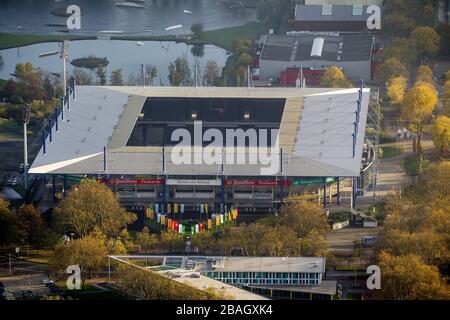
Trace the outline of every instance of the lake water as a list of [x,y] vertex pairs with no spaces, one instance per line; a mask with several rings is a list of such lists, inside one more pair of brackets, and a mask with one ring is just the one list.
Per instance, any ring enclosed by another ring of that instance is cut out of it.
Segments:
[[[163,85],[169,84],[168,77],[168,65],[178,57],[185,55],[188,59],[191,65],[192,70],[195,63],[199,65],[200,71],[204,70],[207,61],[211,59],[216,61],[220,68],[224,66],[227,58],[227,52],[220,48],[210,45],[204,46],[204,57],[195,57],[191,52],[192,46],[183,43],[165,42],[145,41],[143,46],[138,46],[135,41],[106,40],[82,40],[70,42],[70,51],[69,62],[74,59],[92,55],[99,57],[107,57],[110,62],[106,69],[108,74],[115,69],[122,68],[124,72],[124,79],[126,83],[131,75],[140,80],[140,64],[151,64],[156,66],[158,70],[158,76],[155,80],[155,84],[159,84],[160,78]],[[9,79],[14,71],[17,63],[31,62],[37,68],[41,68],[46,71],[56,73],[62,73],[62,60],[57,55],[39,58],[39,54],[60,50],[60,43],[41,43],[13,49],[0,50],[0,56],[3,57],[4,65],[0,72],[0,79]],[[74,66],[68,63],[68,72],[70,73]],[[88,72],[89,69],[82,68]]]
[[[149,34],[160,35],[189,33],[191,24],[198,22],[204,23],[205,29],[213,29],[241,25],[256,19],[256,9],[230,9],[224,0],[145,0],[141,5],[145,6],[145,9],[117,7],[114,3],[123,1],[101,0],[0,0],[0,32],[44,34],[63,34],[61,30],[66,30],[66,18],[53,16],[50,12],[56,8],[65,8],[73,4],[79,5],[85,14],[81,18],[81,30],[70,30],[71,34],[91,35],[103,30],[119,30],[127,34]],[[184,28],[166,31],[167,27],[182,24]],[[192,13],[184,13],[185,10]]]

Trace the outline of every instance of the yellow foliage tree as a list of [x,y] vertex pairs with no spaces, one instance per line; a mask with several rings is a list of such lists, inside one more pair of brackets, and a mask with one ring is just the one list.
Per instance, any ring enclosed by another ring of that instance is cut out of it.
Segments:
[[425,264],[419,256],[408,254],[409,255],[394,256],[382,251],[379,256],[379,265],[381,270],[382,282],[381,290],[380,294],[383,299],[398,300],[415,300],[438,299],[450,299],[450,288],[440,276],[437,267]]
[[403,64],[398,58],[394,57],[388,59],[381,65],[377,71],[377,78],[378,78],[383,81],[386,82],[395,77],[407,77],[408,73],[406,68]]
[[440,116],[434,121],[432,133],[434,145],[436,149],[441,155],[445,155],[448,151],[450,142],[450,118],[444,115]]
[[422,27],[418,27],[411,32],[410,39],[415,45],[420,55],[422,60],[427,56],[433,55],[437,53],[439,49],[439,43],[440,39],[438,33],[433,28],[426,26]]
[[321,87],[336,88],[343,88],[350,87],[351,85],[350,81],[346,79],[346,78],[344,74],[341,69],[336,66],[332,66],[326,70],[322,78],[320,83]]
[[426,82],[431,84],[434,85],[433,76],[433,72],[431,68],[429,66],[425,65],[420,65],[422,66],[419,66],[416,79],[417,82]]
[[400,77],[395,77],[390,80],[387,92],[388,97],[389,97],[394,105],[400,105],[403,101],[406,89],[407,89],[407,79],[402,76],[398,76]]
[[417,134],[417,150],[420,150],[421,143],[421,139],[423,132],[423,127],[425,123],[431,116],[438,102],[438,97],[436,91],[425,85],[416,85],[406,93],[401,110],[402,114],[402,118],[408,121],[411,131]]

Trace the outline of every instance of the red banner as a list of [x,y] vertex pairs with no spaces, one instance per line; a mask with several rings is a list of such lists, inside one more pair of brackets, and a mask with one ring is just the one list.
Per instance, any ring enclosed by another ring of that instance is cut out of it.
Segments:
[[288,180],[242,180],[232,179],[228,179],[224,181],[225,186],[266,186],[270,187],[279,186],[290,186],[290,181]]
[[99,180],[99,182],[104,183],[111,185],[161,185],[164,183],[164,179],[126,179],[111,178],[107,179],[103,179]]

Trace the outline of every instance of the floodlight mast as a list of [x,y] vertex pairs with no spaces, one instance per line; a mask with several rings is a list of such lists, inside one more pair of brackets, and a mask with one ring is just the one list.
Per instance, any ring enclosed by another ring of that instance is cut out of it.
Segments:
[[31,108],[32,107],[28,104],[27,103],[24,107],[23,122],[24,145],[24,160],[23,164],[24,170],[24,186],[25,192],[28,188],[28,156],[27,135],[27,126],[30,120]]
[[63,93],[64,97],[67,96],[67,76],[66,65],[66,61],[69,55],[69,41],[64,39],[62,47],[60,54],[60,57],[63,61]]

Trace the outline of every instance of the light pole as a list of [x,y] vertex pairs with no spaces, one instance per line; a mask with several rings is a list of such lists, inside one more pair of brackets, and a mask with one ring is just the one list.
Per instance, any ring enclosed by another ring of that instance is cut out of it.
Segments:
[[28,157],[27,136],[27,124],[28,124],[30,120],[31,106],[27,104],[24,109],[23,124],[24,144],[24,163],[23,161],[24,169],[24,185],[25,193],[28,187]]
[[60,54],[60,58],[63,59],[63,93],[65,98],[67,94],[67,78],[66,65],[66,61],[69,55],[69,42],[68,40],[64,40]]

